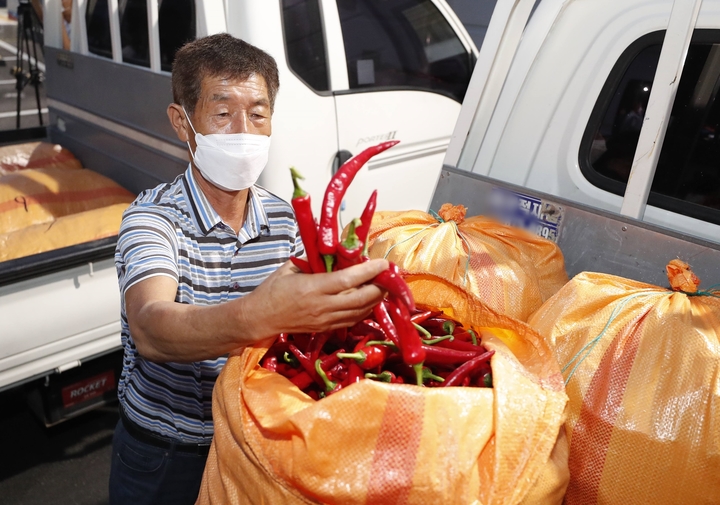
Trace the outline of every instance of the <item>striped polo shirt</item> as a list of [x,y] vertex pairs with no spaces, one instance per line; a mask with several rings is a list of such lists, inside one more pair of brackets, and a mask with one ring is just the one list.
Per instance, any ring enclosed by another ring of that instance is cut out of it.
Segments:
[[121,333],[124,350],[124,363],[118,389],[119,400],[128,418],[148,430],[183,443],[210,443],[213,433],[211,398],[215,381],[226,361],[224,357],[192,363],[157,363],[149,361],[139,355],[129,329],[124,302],[125,291],[138,282],[154,276],[167,276],[178,282],[175,302],[198,305],[214,305],[241,297],[250,292],[291,256],[299,256],[304,253],[292,209],[289,204],[260,187],[254,186],[249,190],[249,201],[244,224],[238,234],[224,223],[200,190],[190,167],[171,183],[163,184],[142,193],[124,213],[119,235],[115,258],[121,294]]

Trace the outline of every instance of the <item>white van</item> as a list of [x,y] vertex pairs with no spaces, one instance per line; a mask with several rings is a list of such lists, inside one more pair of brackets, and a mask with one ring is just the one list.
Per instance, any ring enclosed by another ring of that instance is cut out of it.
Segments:
[[[187,147],[178,140],[167,119],[166,108],[171,101],[170,71],[174,53],[184,42],[213,33],[228,32],[270,52],[278,61],[281,85],[275,109],[270,160],[260,183],[286,200],[291,197],[290,165],[306,176],[304,187],[311,194],[317,210],[333,170],[354,153],[390,137],[403,142],[370,162],[357,177],[343,212],[345,222],[359,215],[373,188],[379,188],[380,209],[427,208],[476,58],[477,49],[445,0],[73,0],[71,12],[62,13],[62,0],[44,0],[45,73],[50,121],[46,138],[67,148],[88,168],[106,175],[134,193],[172,179],[188,167]],[[100,360],[120,348],[119,295],[113,259],[115,237],[0,263],[0,391],[30,381],[44,393],[35,403],[42,406],[47,425],[61,421],[113,396],[112,386],[121,359]],[[101,383],[83,402],[67,401],[71,393]]]

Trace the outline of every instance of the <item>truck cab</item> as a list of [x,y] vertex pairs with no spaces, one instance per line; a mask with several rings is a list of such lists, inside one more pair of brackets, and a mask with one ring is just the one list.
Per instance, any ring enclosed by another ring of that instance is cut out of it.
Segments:
[[[378,206],[390,209],[427,208],[478,52],[467,32],[444,0],[393,0],[380,3],[368,0],[153,0],[45,0],[43,16],[46,92],[50,119],[46,139],[68,149],[86,166],[135,193],[173,179],[189,165],[188,148],[175,137],[165,110],[172,101],[170,78],[174,53],[185,41],[225,31],[267,51],[278,61],[281,86],[275,106],[270,160],[259,183],[286,200],[292,195],[289,167],[294,166],[305,176],[304,188],[311,194],[321,195],[334,170],[352,155],[383,139],[403,140],[399,146],[365,166],[344,203],[342,215],[346,222],[360,214],[370,188],[381,187]],[[84,411],[103,397],[112,397],[112,391],[90,385],[113,382],[104,368],[88,366],[120,348],[120,302],[113,257],[116,238],[110,237],[0,263],[0,391],[27,383],[53,393],[44,397],[47,425]],[[96,391],[99,395],[70,400],[72,391]],[[112,366],[122,366],[116,355]]]
[[[627,216],[667,230],[718,244],[720,240],[720,173],[717,156],[719,119],[717,98],[720,68],[716,55],[720,42],[720,2],[715,0],[687,1],[658,0],[650,3],[639,0],[595,2],[548,0],[539,1],[498,1],[444,164],[612,214]],[[543,232],[554,233],[551,225]]]

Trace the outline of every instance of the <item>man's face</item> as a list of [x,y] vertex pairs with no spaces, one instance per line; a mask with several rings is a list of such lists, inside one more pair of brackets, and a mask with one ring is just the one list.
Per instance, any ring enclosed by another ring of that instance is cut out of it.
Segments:
[[[190,119],[196,131],[202,134],[229,133],[246,133],[270,136],[272,130],[270,104],[266,82],[262,76],[253,74],[247,80],[231,79],[226,79],[218,77],[205,77],[201,84],[201,95]],[[187,129],[191,146],[194,152],[196,146],[192,130],[188,124]]]

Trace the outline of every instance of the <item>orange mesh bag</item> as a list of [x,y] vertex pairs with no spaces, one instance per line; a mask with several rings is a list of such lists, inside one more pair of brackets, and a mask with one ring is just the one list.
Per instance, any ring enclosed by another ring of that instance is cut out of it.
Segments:
[[121,223],[122,215],[128,204],[123,203],[61,217],[51,222],[34,225],[5,234],[0,234],[0,262],[27,256],[117,235]]
[[[408,504],[560,504],[567,482],[567,446],[562,429],[566,400],[561,377],[549,347],[528,326],[487,310],[449,283],[413,280],[416,301],[444,308],[453,317],[475,327],[483,336],[482,344],[496,351],[491,360],[494,388],[428,388],[363,380],[316,402],[280,375],[257,365],[267,349],[254,348],[230,357],[214,388],[213,406],[215,432],[197,504],[299,504],[303,503],[395,505]],[[484,328],[487,324],[502,325],[502,329]]]
[[80,161],[68,150],[59,145],[46,142],[30,142],[28,143],[17,144],[0,147],[0,175],[24,169],[35,168],[73,168],[78,169],[82,168]]
[[130,204],[134,199],[134,195],[110,179],[88,169],[70,170],[59,168],[48,168],[44,169],[26,169],[0,177],[0,234],[5,234],[32,225],[51,222],[59,217],[120,203]]
[[720,291],[693,292],[699,282],[683,263],[676,260],[667,266],[672,286],[680,285],[691,293],[674,291],[606,274],[584,273],[577,275],[533,316],[529,323],[549,340],[564,371],[569,402],[567,429],[570,445],[569,466],[571,478],[566,497],[566,505],[619,504],[685,504],[720,503],[720,312]]
[[524,322],[547,299],[565,284],[568,280],[561,251],[553,242],[482,216],[465,218],[465,206],[444,204],[438,214],[439,219],[430,214],[419,211],[397,212],[375,212],[369,236],[369,256],[373,258],[386,258],[410,274],[430,272],[476,296],[492,309]]

